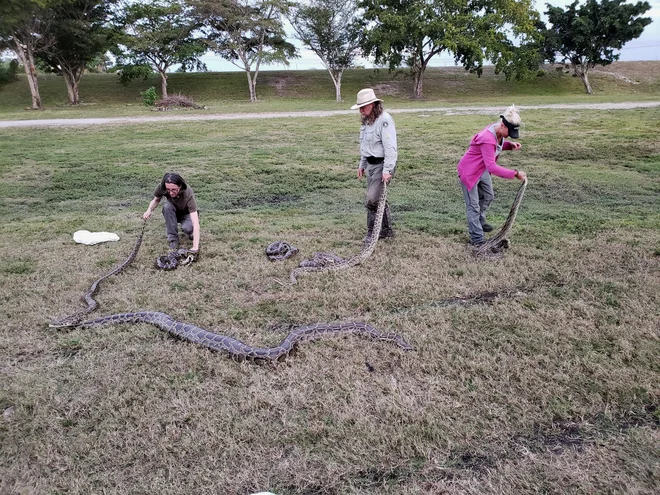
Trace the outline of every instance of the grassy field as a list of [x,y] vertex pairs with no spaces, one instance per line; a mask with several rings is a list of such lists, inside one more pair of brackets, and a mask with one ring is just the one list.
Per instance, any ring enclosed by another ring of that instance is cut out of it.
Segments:
[[[365,228],[364,184],[356,179],[358,123],[356,116],[64,128],[1,130],[0,296],[4,324],[0,326],[0,485],[1,494],[247,494],[267,489],[278,495],[576,493],[656,493],[659,488],[660,365],[660,116],[657,108],[613,111],[540,110],[523,113],[522,151],[503,155],[500,164],[528,172],[529,185],[511,236],[512,247],[501,260],[476,260],[468,250],[464,208],[454,169],[472,135],[498,116],[421,113],[396,114],[401,159],[389,194],[398,237],[379,244],[373,256],[361,265],[342,272],[302,276],[294,287],[286,285],[289,271],[318,250],[347,256],[358,253]],[[153,190],[165,171],[180,171],[196,193],[201,210],[202,253],[198,262],[169,273],[154,269],[154,258],[166,252],[164,223],[158,210],[148,223],[144,243],[132,265],[100,286],[96,316],[150,309],[257,346],[276,346],[293,327],[318,322],[364,321],[383,331],[400,332],[417,350],[407,353],[389,344],[350,337],[301,344],[297,354],[276,365],[243,364],[174,338],[149,325],[124,325],[93,329],[52,330],[47,322],[82,308],[80,297],[98,277],[125,258],[132,248]],[[519,182],[494,178],[496,197],[489,218],[496,227],[504,221]],[[76,245],[70,236],[78,229],[117,232],[121,241],[93,246]],[[268,243],[282,239],[300,248],[299,256],[271,264],[263,252]],[[314,108],[302,97],[256,104],[261,109]],[[14,100],[2,104],[2,118],[43,118],[45,113],[19,115]],[[534,96],[532,89],[519,100],[565,102],[566,96]],[[451,103],[496,101],[484,92]],[[99,103],[98,115],[117,115],[120,108]],[[72,116],[78,109],[48,109],[57,116]],[[497,100],[506,107],[514,91]],[[639,100],[659,97],[650,89]]]

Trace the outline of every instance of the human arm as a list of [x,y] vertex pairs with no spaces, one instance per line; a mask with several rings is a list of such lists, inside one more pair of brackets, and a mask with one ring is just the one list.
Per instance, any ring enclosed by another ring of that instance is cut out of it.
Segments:
[[147,209],[143,216],[144,220],[149,219],[152,213],[156,206],[160,203],[161,197],[155,196],[154,197],[149,204]]
[[200,229],[199,216],[197,211],[195,211],[190,213],[190,217],[193,225],[193,242],[192,251],[198,251],[200,242]]
[[383,182],[387,183],[393,175],[397,162],[398,157],[397,134],[395,124],[389,113],[382,116],[383,120],[380,126],[380,137],[384,152],[384,161],[382,177]]
[[502,149],[505,150],[518,150],[522,147],[521,143],[517,142],[509,141],[504,141]]
[[497,165],[496,160],[496,153],[495,155],[496,148],[495,144],[483,143],[480,147],[483,162],[488,172],[499,177],[508,179],[512,179],[515,177],[516,171]]

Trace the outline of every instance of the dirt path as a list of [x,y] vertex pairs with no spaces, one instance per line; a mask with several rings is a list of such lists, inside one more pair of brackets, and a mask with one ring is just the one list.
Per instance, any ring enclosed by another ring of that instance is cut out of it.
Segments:
[[[125,117],[103,118],[65,119],[25,120],[9,121],[0,121],[0,128],[66,126],[117,125],[162,122],[259,119],[276,118],[321,117],[349,114],[357,114],[352,110],[333,110],[329,111],[311,111],[289,112],[213,114],[176,115],[166,113],[158,116],[148,117]],[[660,101],[643,101],[639,102],[603,103],[552,104],[540,105],[522,105],[517,108],[521,110],[534,109],[574,109],[613,110],[660,107]],[[450,107],[387,109],[388,112],[393,114],[400,113],[443,113],[447,115],[474,114],[495,114],[503,109],[499,106],[461,106],[457,107]]]

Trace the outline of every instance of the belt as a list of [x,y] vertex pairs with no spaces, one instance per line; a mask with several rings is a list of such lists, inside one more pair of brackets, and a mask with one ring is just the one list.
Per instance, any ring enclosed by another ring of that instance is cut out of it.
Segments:
[[367,156],[366,159],[369,164],[379,164],[384,162],[384,157],[379,157]]

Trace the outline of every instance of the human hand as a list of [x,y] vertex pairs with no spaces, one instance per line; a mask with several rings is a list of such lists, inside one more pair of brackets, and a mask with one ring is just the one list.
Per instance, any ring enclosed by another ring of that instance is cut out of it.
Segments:
[[179,266],[185,266],[197,260],[199,255],[199,250],[195,250],[179,249],[178,254],[180,259]]
[[519,180],[524,181],[526,178],[526,173],[523,171],[517,171],[517,177]]
[[143,218],[146,220],[150,218],[152,212],[149,210],[148,210],[143,214]]
[[512,149],[513,150],[517,150],[521,149],[522,145],[520,144],[522,143],[516,142],[511,141]]
[[392,174],[388,173],[383,173],[382,176],[382,182],[386,183],[385,184],[389,183],[390,180],[392,176]]
[[362,168],[358,168],[357,176],[359,180],[360,179],[364,176],[365,170]]

